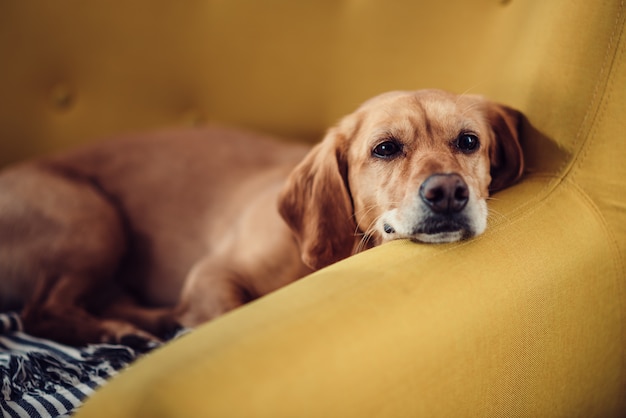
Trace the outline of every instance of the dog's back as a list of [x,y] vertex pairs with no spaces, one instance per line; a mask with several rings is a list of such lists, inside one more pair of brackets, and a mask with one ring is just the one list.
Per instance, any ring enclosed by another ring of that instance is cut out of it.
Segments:
[[195,261],[212,250],[213,246],[219,244],[220,238],[259,191],[276,182],[282,184],[287,174],[307,152],[308,148],[300,145],[293,146],[254,134],[221,128],[212,128],[151,134],[99,145],[51,159],[48,164],[60,171],[62,175],[87,177],[125,217],[123,221],[132,241],[132,256],[127,257],[123,271],[124,281],[145,297],[148,304],[168,305],[176,302],[182,281]]

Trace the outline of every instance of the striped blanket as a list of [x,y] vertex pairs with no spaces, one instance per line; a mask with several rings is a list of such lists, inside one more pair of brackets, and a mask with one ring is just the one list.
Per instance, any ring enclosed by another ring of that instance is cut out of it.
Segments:
[[22,332],[19,316],[13,313],[0,314],[0,411],[3,417],[65,417],[70,415],[100,386],[139,356],[155,348],[157,344],[143,344],[137,347],[103,344],[89,346],[80,348],[70,347],[30,336]]

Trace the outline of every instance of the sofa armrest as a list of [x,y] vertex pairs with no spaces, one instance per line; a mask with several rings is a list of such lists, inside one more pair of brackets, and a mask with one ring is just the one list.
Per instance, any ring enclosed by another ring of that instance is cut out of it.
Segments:
[[531,179],[496,196],[488,230],[483,236],[466,242],[431,246],[399,240],[344,260],[208,324],[139,361],[96,394],[77,416],[244,417],[349,417],[556,416],[618,416],[625,412],[625,292],[618,252],[602,220],[584,194],[572,184],[539,178]]

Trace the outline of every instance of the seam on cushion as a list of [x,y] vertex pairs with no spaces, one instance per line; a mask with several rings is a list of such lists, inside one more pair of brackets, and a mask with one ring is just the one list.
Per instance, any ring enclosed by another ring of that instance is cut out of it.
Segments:
[[[615,21],[613,30],[609,40],[602,67],[598,76],[598,81],[590,104],[577,135],[576,141],[579,141],[582,135],[586,131],[582,129],[591,115],[591,120],[590,125],[580,146],[579,150],[573,157],[563,176],[565,177],[572,176],[580,167],[587,156],[591,148],[591,144],[595,142],[598,124],[605,116],[608,100],[613,95],[615,78],[613,77],[613,71],[615,64],[623,53],[623,49],[620,45],[624,28],[624,14],[625,0],[621,0],[618,12]],[[599,101],[594,112],[591,112],[597,99]],[[603,93],[598,97],[600,90]]]
[[522,181],[535,178],[552,178],[536,193],[537,197],[524,202],[507,214],[509,220],[521,215],[527,210],[538,203],[549,198],[551,194],[555,192],[564,181],[574,174],[588,154],[592,144],[596,138],[597,123],[603,118],[608,101],[614,90],[614,77],[612,77],[614,65],[619,56],[623,55],[623,44],[620,48],[624,27],[624,11],[626,4],[626,0],[621,0],[608,43],[601,68],[597,76],[597,82],[591,99],[577,133],[575,143],[580,143],[570,159],[566,159],[558,168],[554,175],[545,174],[541,175],[532,174],[524,177]]
[[585,158],[589,150],[593,131],[595,130],[597,120],[602,110],[606,106],[605,93],[609,86],[613,84],[612,71],[615,62],[620,50],[619,45],[624,27],[624,11],[626,0],[621,0],[618,11],[604,57],[602,66],[597,76],[597,80],[592,97],[578,129],[574,143],[580,143],[570,159],[566,159],[556,170],[553,181],[547,182],[545,186],[537,192],[537,198],[523,203],[516,212],[522,211],[529,206],[548,198],[576,168],[580,166],[580,162]]
[[[626,50],[626,46],[623,39],[626,21],[624,16],[625,0],[621,0],[620,8],[615,21],[615,28],[610,39],[604,67],[608,66],[607,79],[602,97],[593,121],[586,138],[582,145],[581,151],[574,158],[565,179],[570,183],[596,215],[597,219],[601,222],[613,253],[612,259],[620,277],[626,277],[625,268],[617,238],[614,234],[606,221],[605,216],[585,190],[575,181],[575,176],[581,169],[595,143],[600,139],[598,135],[599,126],[607,115],[607,109],[616,88],[623,88],[623,86],[616,87],[615,65],[623,60]],[[626,310],[624,301],[620,297],[620,324],[624,324],[626,320],[623,314]],[[615,284],[620,288],[620,294],[624,295],[624,286],[623,281],[619,281]],[[622,375],[621,382],[625,381],[624,375],[626,371],[622,368]],[[609,52],[615,47],[615,51],[610,57]],[[623,331],[621,335],[626,335]]]
[[[543,207],[549,203],[552,199],[557,197],[561,193],[565,193],[568,187],[563,187],[564,183],[560,182],[561,187],[556,187],[551,190],[546,196],[544,196],[537,201],[535,201],[533,205],[525,210],[509,222],[504,224],[498,225],[491,229],[491,231],[497,231],[502,229],[510,225],[514,225],[520,222],[533,215],[537,212],[543,209]],[[488,237],[489,233],[486,233],[476,238],[478,239],[482,239],[487,235]]]
[[[534,173],[525,176],[523,182],[526,183],[545,180],[545,185],[540,188],[536,195],[537,197],[533,199],[529,199],[509,211],[506,215],[501,214],[499,215],[508,221],[518,216],[518,214],[523,213],[528,207],[538,203],[547,198],[549,194],[546,190],[555,188],[554,184],[557,184],[563,179],[559,176],[554,174],[544,173]],[[489,229],[496,227],[502,223],[498,223],[494,225],[491,225]],[[489,209],[489,210],[491,214],[491,209]]]
[[618,241],[606,220],[602,212],[598,207],[595,202],[581,186],[571,179],[567,179],[567,183],[571,188],[577,192],[588,207],[594,214],[597,221],[601,224],[606,236],[608,237],[608,243],[612,248],[614,255],[613,259],[616,268],[622,277],[625,277],[624,271],[624,267],[620,252],[620,248],[617,243]]

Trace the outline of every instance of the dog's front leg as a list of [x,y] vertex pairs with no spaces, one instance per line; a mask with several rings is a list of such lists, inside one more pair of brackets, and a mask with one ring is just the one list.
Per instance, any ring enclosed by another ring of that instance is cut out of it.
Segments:
[[197,263],[192,269],[186,279],[181,295],[180,302],[176,310],[178,321],[183,327],[194,327],[219,316],[248,302],[254,298],[250,291],[243,286],[244,281],[242,275],[236,272],[232,266],[227,264],[222,258],[208,256]]

